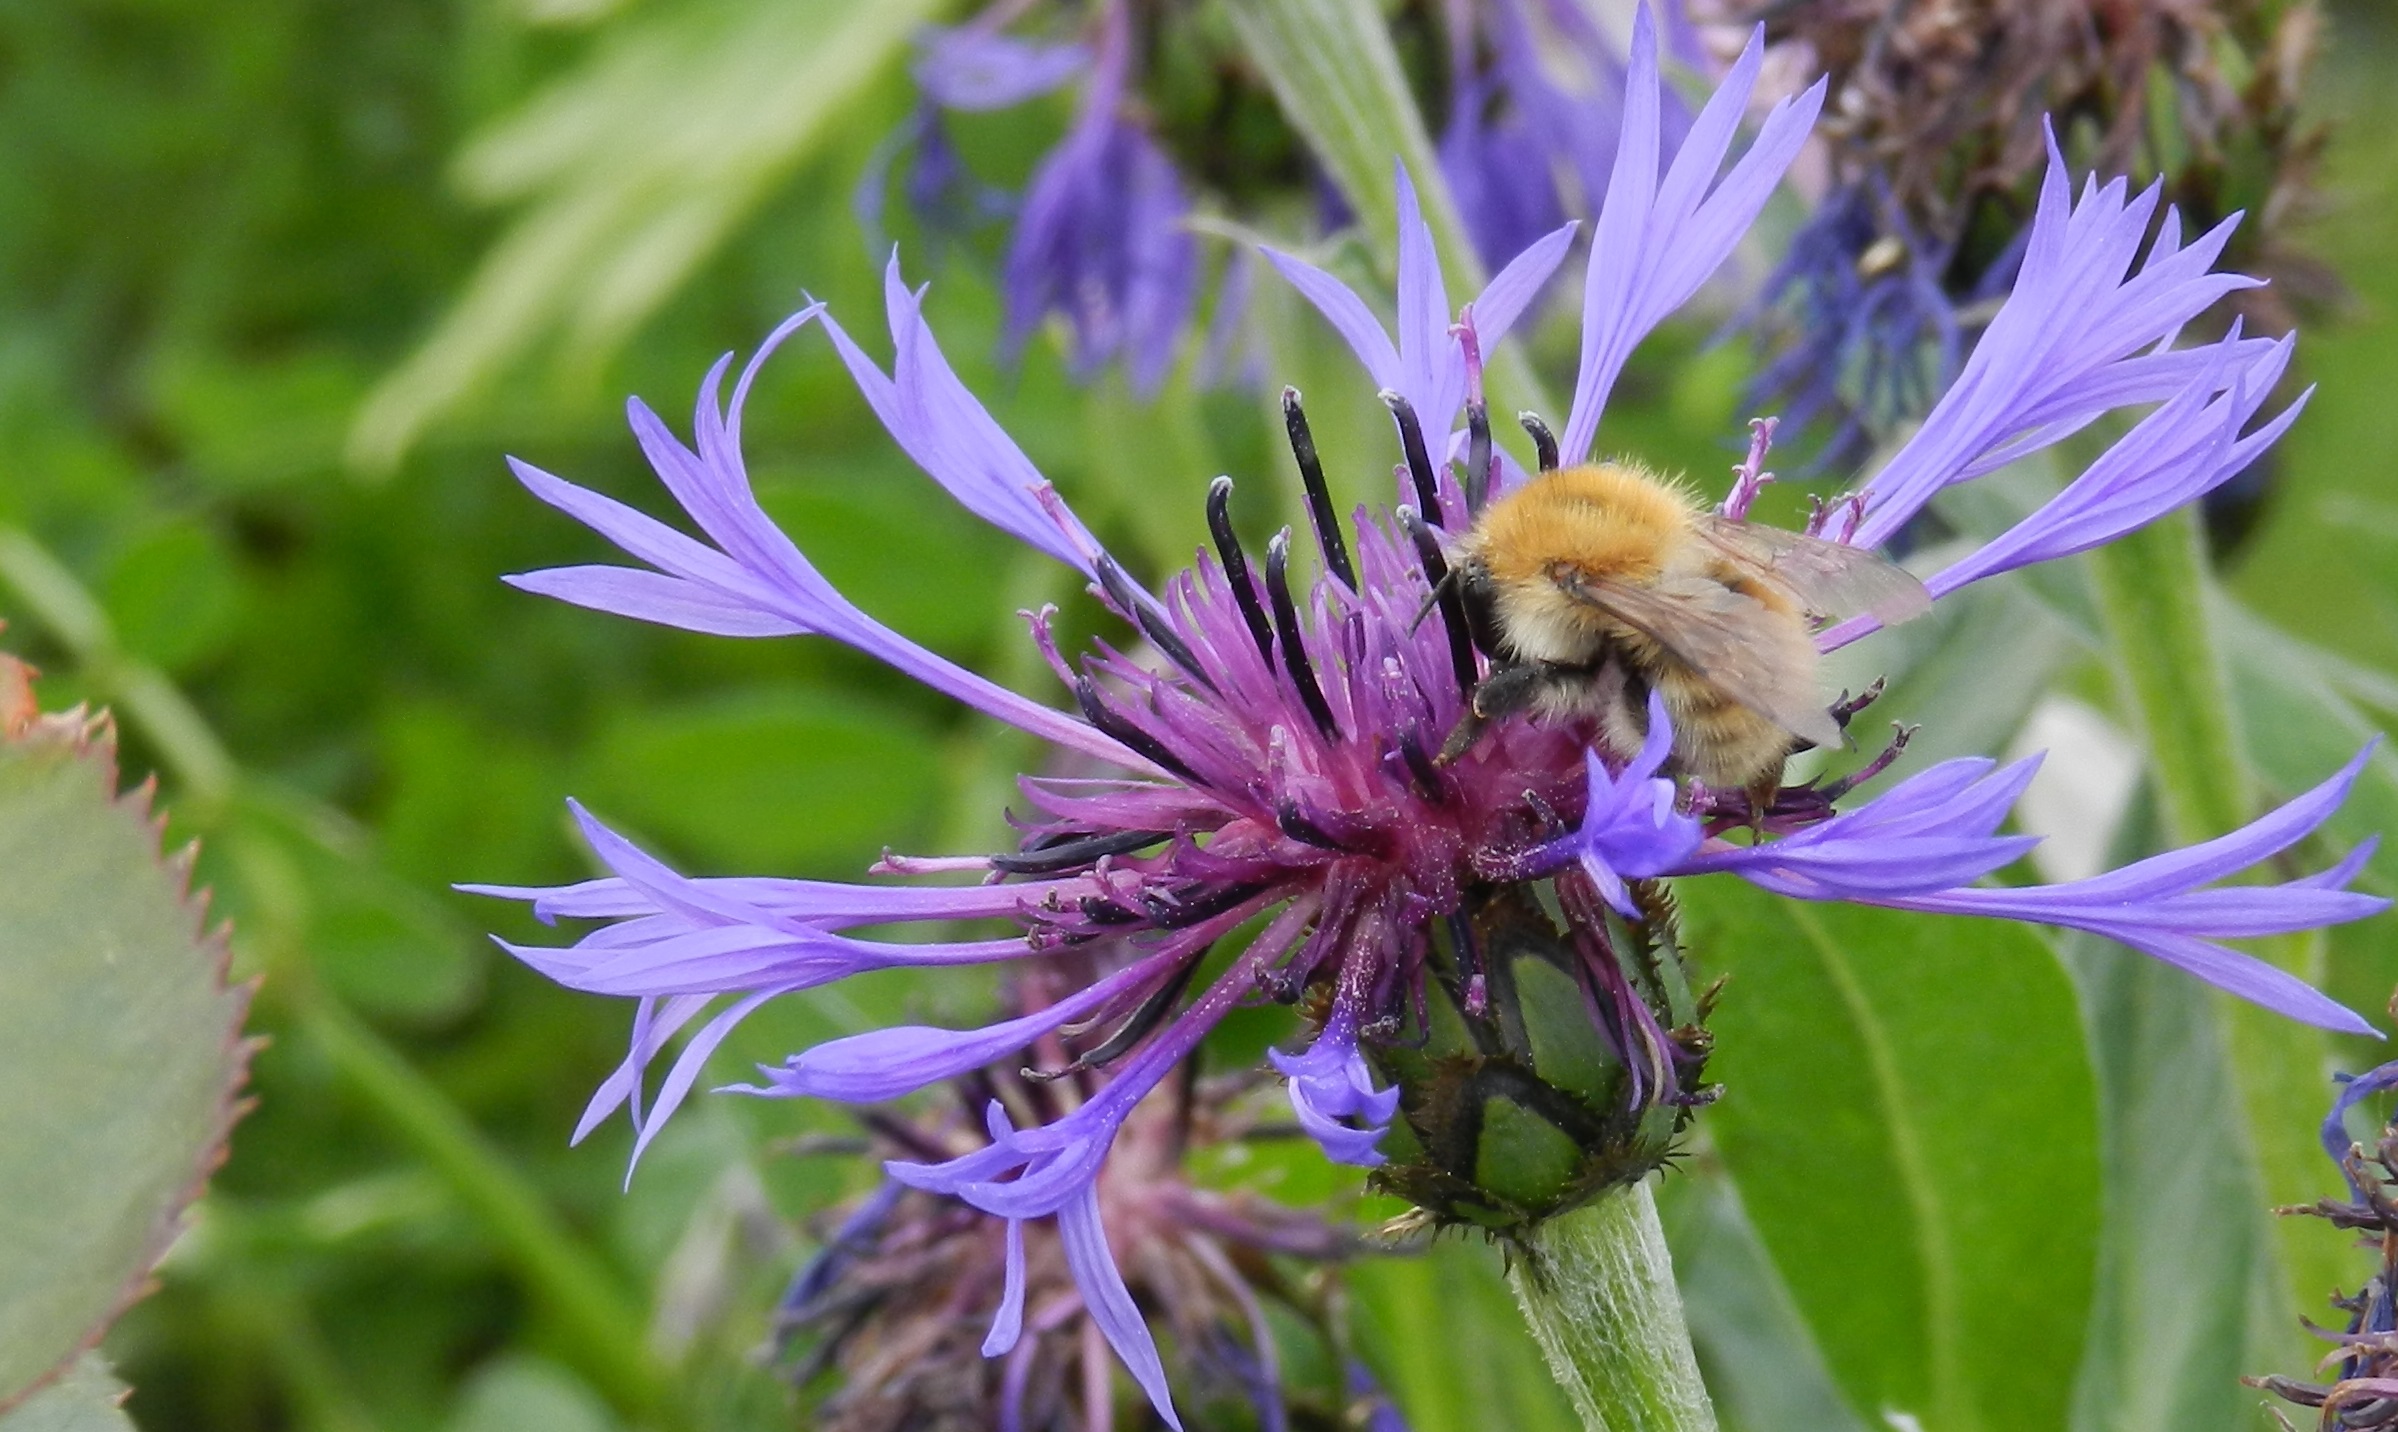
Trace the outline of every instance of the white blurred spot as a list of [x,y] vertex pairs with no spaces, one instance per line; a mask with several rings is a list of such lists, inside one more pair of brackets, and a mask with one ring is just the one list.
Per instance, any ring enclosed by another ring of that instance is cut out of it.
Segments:
[[2060,882],[2090,877],[2103,871],[2115,833],[2127,811],[2142,773],[2139,746],[2094,708],[2069,698],[2048,694],[2035,705],[2007,754],[2010,760],[2046,751],[2042,767],[2016,806],[2016,823],[2024,832],[2044,837],[2030,858],[2045,879]]

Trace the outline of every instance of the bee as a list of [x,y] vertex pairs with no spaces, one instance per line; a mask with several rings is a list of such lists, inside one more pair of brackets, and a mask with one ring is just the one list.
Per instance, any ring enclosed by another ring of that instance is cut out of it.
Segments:
[[1628,759],[1643,744],[1650,691],[1661,693],[1673,728],[1672,770],[1712,786],[1770,798],[1788,756],[1805,744],[1837,749],[1846,737],[1819,693],[1815,625],[1867,612],[1890,624],[1928,611],[1931,597],[1913,575],[1866,550],[1707,512],[1686,490],[1632,466],[1605,463],[1546,472],[1489,504],[1453,550],[1450,575],[1475,643],[1494,663],[1440,754],[1444,765],[1466,754],[1494,721],[1521,712],[1543,720],[1592,719],[1606,748]]

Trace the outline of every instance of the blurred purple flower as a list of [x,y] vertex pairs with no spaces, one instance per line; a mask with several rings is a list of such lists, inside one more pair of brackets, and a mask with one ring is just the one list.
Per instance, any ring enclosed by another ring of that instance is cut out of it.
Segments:
[[[890,165],[902,149],[914,149],[904,191],[922,223],[937,236],[1008,216],[1013,224],[1001,275],[1006,308],[1001,351],[1012,362],[1045,318],[1057,314],[1069,325],[1071,367],[1084,380],[1120,361],[1136,393],[1151,394],[1163,382],[1195,310],[1200,274],[1197,241],[1186,228],[1191,206],[1183,180],[1166,154],[1130,112],[1126,96],[1133,57],[1129,8],[1118,0],[1099,9],[1095,44],[1027,39],[1001,30],[1023,7],[998,5],[965,26],[925,30],[913,70],[923,102],[886,144],[858,191],[860,214],[870,235],[877,234]],[[1038,164],[1020,201],[974,178],[948,139],[942,112],[983,113],[1023,103],[1081,80],[1077,117],[1065,136]]]
[[1063,87],[1088,68],[1092,55],[1082,44],[1033,41],[996,32],[985,17],[963,27],[929,27],[920,38],[912,73],[925,97],[947,109],[976,113],[1008,108]]
[[1820,421],[1829,426],[1818,465],[1847,463],[1863,455],[1880,434],[1923,411],[1954,376],[1964,350],[1963,325],[1942,281],[1949,250],[1914,232],[1877,184],[1863,182],[1833,192],[1801,227],[1755,299],[1731,324],[1752,329],[1779,350],[1749,384],[1751,405],[1778,412],[1786,429],[1794,433]]
[[1003,271],[1007,311],[1003,347],[1016,354],[1043,318],[1052,313],[1065,317],[1073,334],[1072,365],[1086,379],[1109,362],[1121,360],[1136,392],[1153,393],[1164,380],[1196,305],[1199,270],[1197,242],[1186,226],[1191,207],[1181,178],[1157,142],[1125,115],[1124,94],[1131,59],[1130,20],[1122,4],[1109,6],[1075,126],[1034,172],[1023,201]]
[[[987,1144],[951,1157],[893,1161],[891,1176],[1013,1221],[1056,1219],[1074,1273],[1111,1343],[1166,1413],[1157,1356],[1108,1255],[1092,1192],[1125,1120],[1234,1006],[1259,994],[1289,1002],[1330,991],[1315,1047],[1288,1062],[1296,1104],[1337,1157],[1364,1156],[1385,1109],[1349,1054],[1392,1038],[1424,996],[1435,930],[1493,888],[1555,868],[1564,905],[1602,924],[1588,891],[1655,873],[1726,872],[1787,895],[2059,924],[2114,938],[2291,1017],[2345,1029],[2361,1020],[2216,940],[2358,918],[2384,903],[2341,890],[2356,864],[2285,885],[2205,888],[2306,836],[2336,807],[2356,768],[2240,832],[2084,882],[2014,890],[1973,885],[2024,847],[1996,830],[2028,771],[1946,762],[1845,813],[1832,802],[1881,765],[1731,821],[1690,791],[1665,804],[1655,749],[1616,769],[1576,723],[1505,722],[1451,765],[1432,761],[1484,670],[1460,620],[1421,621],[1446,570],[1439,540],[1467,515],[1451,454],[1473,445],[1475,361],[1461,339],[1496,344],[1563,253],[1562,230],[1509,266],[1456,327],[1429,237],[1403,184],[1396,345],[1362,299],[1322,271],[1274,257],[1396,401],[1409,506],[1340,523],[1295,394],[1285,400],[1325,578],[1295,582],[1287,528],[1254,564],[1231,523],[1229,479],[1210,490],[1212,552],[1152,593],[1127,575],[951,372],[894,263],[885,292],[895,356],[887,373],[818,307],[771,335],[720,407],[721,363],[703,383],[690,448],[635,402],[635,435],[706,543],[519,463],[522,481],[653,568],[579,567],[514,578],[518,585],[603,611],[727,635],[827,634],[1113,775],[1023,779],[1030,814],[1017,850],[984,856],[886,857],[878,874],[972,874],[981,884],[941,887],[688,879],[585,820],[609,878],[555,891],[504,890],[542,913],[612,921],[565,949],[512,951],[564,984],[638,999],[631,1049],[584,1121],[627,1105],[645,1146],[728,1030],[764,1000],[876,969],[1109,957],[1052,1008],[985,1031],[885,1030],[798,1053],[749,1092],[880,1100],[947,1078],[1030,1034],[1063,1041],[1094,1087],[1075,1107],[1025,1127],[995,1118]],[[2165,401],[2012,533],[1930,581],[1933,591],[2106,540],[2194,496],[2287,426],[2288,411],[2243,435],[2287,349],[2234,336],[2187,351],[2163,346],[2203,307],[2249,280],[2209,271],[2223,231],[2182,248],[2170,215],[2136,264],[2157,197],[2093,184],[2072,204],[2060,161],[2045,186],[2016,291],[1925,426],[1859,492],[1857,541],[1882,540],[1940,490],[2053,442],[2119,406]],[[1070,665],[1040,612],[1032,637],[1078,708],[1072,715],[999,687],[875,623],[837,593],[757,508],[738,452],[741,407],[760,363],[790,331],[819,321],[899,446],[969,510],[1075,571],[1151,653],[1141,660],[1102,643]],[[1776,105],[1725,172],[1761,59],[1754,39],[1667,159],[1654,28],[1644,12],[1633,33],[1622,130],[1584,281],[1582,358],[1560,460],[1584,460],[1630,350],[1721,265],[1780,179],[1820,105],[1821,87]],[[841,933],[860,926],[997,918],[1017,933],[974,941],[892,944]],[[668,1039],[725,999],[646,1108],[641,1077]],[[1636,1089],[1669,1094],[1675,1078],[1653,1030]],[[1255,921],[1256,933],[1193,995],[1209,948]],[[1613,1000],[1630,1029],[1649,1014],[1630,988],[1593,989],[1593,1019]],[[1818,636],[1827,651],[1871,627],[1855,621]],[[1747,847],[1722,838],[1736,824],[1759,832]],[[1688,850],[1691,821],[1716,837]]]

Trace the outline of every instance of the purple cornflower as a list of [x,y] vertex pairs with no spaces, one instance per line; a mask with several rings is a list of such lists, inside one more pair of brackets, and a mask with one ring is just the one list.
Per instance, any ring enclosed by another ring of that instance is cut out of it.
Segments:
[[[2358,768],[2226,838],[2067,886],[1979,887],[2026,844],[1994,833],[2028,771],[1948,761],[1849,811],[1835,805],[1897,752],[1826,785],[1788,787],[1765,803],[1683,784],[1664,801],[1658,746],[1626,764],[1594,751],[1589,723],[1507,720],[1449,765],[1434,760],[1486,669],[1454,600],[1441,600],[1445,549],[1490,484],[1521,479],[1492,457],[1477,365],[1563,256],[1564,235],[1534,245],[1455,321],[1423,224],[1403,203],[1397,343],[1358,295],[1294,259],[1275,259],[1387,389],[1405,457],[1402,507],[1340,524],[1296,393],[1285,404],[1324,576],[1298,581],[1287,528],[1255,563],[1230,522],[1231,480],[1217,480],[1206,510],[1214,547],[1153,593],[1122,569],[952,373],[894,262],[885,291],[894,357],[887,373],[819,306],[778,327],[722,397],[729,356],[702,383],[690,447],[636,400],[629,413],[643,451],[706,541],[519,463],[525,484],[653,568],[569,567],[510,580],[579,605],[704,632],[830,635],[1107,773],[1021,780],[1030,813],[1015,851],[884,860],[878,874],[973,876],[951,886],[684,877],[584,817],[608,877],[557,890],[490,890],[533,901],[537,915],[610,921],[566,949],[509,948],[569,987],[637,999],[631,1048],[577,1131],[625,1106],[645,1147],[732,1026],[763,1001],[876,969],[1073,961],[1091,977],[1044,1008],[981,1031],[907,1027],[855,1035],[794,1055],[750,1092],[879,1102],[955,1078],[1023,1045],[1054,1039],[1077,1071],[1097,1071],[1087,1098],[1037,1123],[996,1118],[980,1148],[890,1163],[891,1177],[1019,1224],[1054,1218],[1098,1324],[1170,1421],[1148,1332],[1124,1300],[1091,1203],[1117,1132],[1232,1008],[1260,996],[1300,1004],[1318,1033],[1283,1060],[1296,1106],[1335,1158],[1384,1156],[1388,1069],[1405,1064],[1432,994],[1453,989],[1467,1021],[1498,1013],[1507,972],[1477,970],[1476,920],[1501,905],[1539,915],[1524,882],[1548,877],[1572,927],[1557,956],[1630,1090],[1566,1112],[1596,1140],[1639,1127],[1643,1152],[1577,1172],[1577,1197],[1652,1168],[1676,1124],[1642,1122],[1652,1102],[1687,1114],[1702,1038],[1652,1005],[1669,917],[1655,877],[1722,872],[1784,894],[2063,925],[2113,937],[2292,1018],[2362,1032],[2359,1018],[2219,940],[2362,917],[2385,902],[2343,891],[2358,862],[2281,886],[2206,887],[2304,838],[2337,806]],[[2183,246],[2170,213],[2142,252],[2158,194],[2091,182],[2077,202],[2053,158],[2014,295],[1915,437],[1818,525],[1832,541],[1881,542],[1935,495],[2132,404],[2161,403],[2044,508],[1927,583],[1932,592],[2110,540],[2220,483],[2287,428],[2296,406],[2250,429],[2289,346],[2233,336],[2189,351],[2163,347],[2194,315],[2251,280],[2209,271],[2228,225]],[[873,621],[839,596],[757,506],[739,452],[741,410],[760,363],[793,330],[820,323],[895,441],[970,511],[1076,571],[1144,646],[1138,655],[1103,643],[1070,662],[1039,612],[1031,634],[1076,707],[1071,714],[999,687]],[[1633,33],[1622,131],[1585,276],[1580,368],[1562,441],[1537,428],[1543,467],[1584,459],[1630,352],[1726,260],[1808,135],[1822,87],[1774,105],[1739,161],[1724,169],[1761,63],[1754,39],[1667,162],[1654,29],[1644,13]],[[845,934],[858,927],[971,919],[1011,921],[1013,934],[905,945]],[[1503,1194],[1476,1204],[1497,1228],[1557,1209]],[[707,1019],[645,1103],[643,1070],[720,1000]],[[1389,1136],[1436,1144],[1405,1087]],[[1872,629],[1862,617],[1817,635],[1827,651]],[[1470,1179],[1465,1168],[1391,1186],[1440,1190]],[[1761,439],[1742,491],[1764,481]],[[1244,931],[1222,964],[1205,957]]]
[[1155,140],[1126,114],[1125,95],[1132,55],[1129,8],[1122,1],[1107,5],[1079,116],[1068,134],[1034,172],[1023,201],[1002,273],[1007,299],[1005,347],[1017,352],[1044,316],[1056,312],[1071,325],[1073,366],[1085,378],[1110,361],[1121,361],[1136,392],[1152,393],[1162,384],[1195,306],[1199,267],[1196,239],[1185,226],[1191,209],[1182,179]]

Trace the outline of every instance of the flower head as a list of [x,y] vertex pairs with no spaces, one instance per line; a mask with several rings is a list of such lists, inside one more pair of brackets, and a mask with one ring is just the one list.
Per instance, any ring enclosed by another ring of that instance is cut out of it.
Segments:
[[[1563,255],[1562,230],[1520,256],[1462,315],[1453,314],[1429,236],[1403,187],[1396,343],[1365,301],[1323,272],[1275,257],[1387,390],[1404,458],[1400,506],[1339,519],[1296,393],[1285,404],[1322,576],[1304,580],[1286,528],[1256,558],[1234,531],[1231,481],[1217,480],[1206,513],[1214,548],[1153,592],[1121,567],[954,376],[894,263],[885,296],[894,355],[887,371],[818,307],[778,329],[720,403],[723,364],[703,384],[690,447],[635,403],[635,433],[706,542],[520,464],[526,484],[652,568],[580,567],[514,579],[526,588],[640,619],[733,635],[826,634],[1106,772],[1021,781],[1030,816],[1015,851],[885,860],[879,874],[975,876],[965,885],[690,879],[586,821],[610,877],[557,891],[511,891],[544,914],[610,921],[566,949],[515,951],[563,984],[638,999],[631,1052],[585,1121],[628,1106],[645,1144],[728,1029],[762,1001],[875,969],[993,963],[1080,972],[1051,1003],[983,1030],[885,1029],[800,1052],[746,1092],[880,1102],[955,1077],[1026,1041],[1055,1041],[1089,1091],[1069,1108],[993,1111],[982,1143],[892,1161],[891,1177],[1017,1224],[1054,1219],[1071,1273],[1136,1380],[1169,1405],[1094,1209],[1111,1153],[1138,1110],[1232,1008],[1258,998],[1296,1004],[1316,1030],[1305,1053],[1278,1059],[1303,1122],[1335,1159],[1387,1159],[1374,1176],[1439,1218],[1515,1230],[1653,1169],[1699,1102],[1705,1004],[1682,977],[1664,876],[1726,874],[1787,895],[2069,925],[2120,940],[2282,1014],[2345,1029],[2362,1021],[2218,939],[2359,918],[2384,903],[2341,890],[2355,863],[2284,886],[2211,887],[2319,826],[2355,771],[2225,839],[2072,885],[2016,890],[1977,885],[2025,846],[1995,832],[2028,772],[1950,761],[1849,810],[1838,804],[1898,752],[1835,781],[1752,795],[1677,782],[1663,710],[1631,760],[1596,745],[1590,720],[1512,718],[1442,761],[1488,668],[1446,577],[1449,546],[1488,495],[1524,478],[1492,456],[1477,366]],[[2092,183],[2077,202],[2053,160],[2014,296],[1921,429],[1820,532],[1826,540],[1882,541],[1934,495],[2132,404],[2163,402],[2047,506],[1928,583],[1936,596],[1994,572],[2103,542],[2199,494],[2286,427],[2291,411],[2253,423],[2286,347],[2234,335],[2190,351],[2164,347],[2192,316],[2248,280],[2210,270],[2227,230],[2183,246],[2169,213],[2142,250],[2159,195]],[[757,509],[739,455],[740,408],[766,352],[803,324],[820,323],[893,438],[967,509],[1080,574],[1140,647],[1098,646],[1070,661],[1038,613],[1031,634],[1073,703],[1070,713],[997,686],[879,625],[841,598]],[[1580,371],[1562,441],[1541,433],[1544,467],[1585,458],[1630,351],[1727,258],[1804,140],[1822,89],[1778,103],[1726,170],[1761,58],[1754,40],[1668,155],[1654,29],[1644,14],[1632,37],[1623,126],[1585,277]],[[857,927],[971,918],[1012,921],[1003,937],[900,945],[843,933]],[[722,1001],[645,1105],[641,1074],[673,1034]],[[1505,1125],[1525,1158],[1485,1159],[1479,1130]],[[1863,616],[1815,635],[1825,651],[1873,629]]]
[[2336,1227],[2362,1232],[2361,1245],[2376,1252],[2378,1265],[2354,1295],[2332,1294],[2333,1305],[2349,1315],[2344,1329],[2334,1331],[2307,1323],[2308,1329],[2334,1346],[2323,1365],[2338,1365],[2337,1379],[2317,1384],[2279,1375],[2242,1379],[2297,1405],[2321,1410],[2321,1429],[2398,1429],[2398,1284],[2393,1283],[2398,1247],[2391,1239],[2398,1231],[2398,1124],[2386,1125],[2370,1143],[2354,1142],[2345,1124],[2349,1111],[2367,1097],[2398,1086],[2398,1063],[2390,1063],[2354,1077],[2341,1076],[2342,1087],[2321,1127],[2323,1146],[2347,1182],[2349,1197],[2279,1211],[2324,1218]]
[[[1049,1229],[1012,1218],[995,1223],[962,1204],[889,1178],[830,1225],[817,1255],[792,1279],[777,1316],[778,1338],[795,1382],[808,1388],[822,1369],[838,1366],[844,1378],[812,1408],[813,1424],[830,1432],[883,1432],[904,1427],[1103,1428],[1115,1424],[1106,1360],[1111,1343],[1161,1406],[1168,1365],[1134,1306],[1138,1298],[1173,1326],[1172,1380],[1204,1404],[1225,1403],[1270,1429],[1375,1395],[1372,1379],[1347,1351],[1319,1279],[1292,1280],[1272,1266],[1288,1259],[1327,1268],[1366,1250],[1358,1240],[1319,1218],[1254,1195],[1203,1190],[1184,1175],[1185,1149],[1233,1143],[1249,1134],[1252,1077],[1174,1084],[1127,1119],[1116,1156]],[[1058,1052],[1038,1039],[957,1079],[960,1098],[1026,1112],[1075,1103],[1088,1077],[1032,1078],[1022,1067]],[[947,1103],[948,1116],[874,1120],[878,1144],[894,1158],[939,1161],[1008,1129],[1003,1112],[976,1129]],[[1274,1303],[1349,1368],[1343,1385],[1322,1387],[1286,1373],[1267,1305]],[[1109,1244],[1142,1250],[1121,1275],[1104,1251]]]

